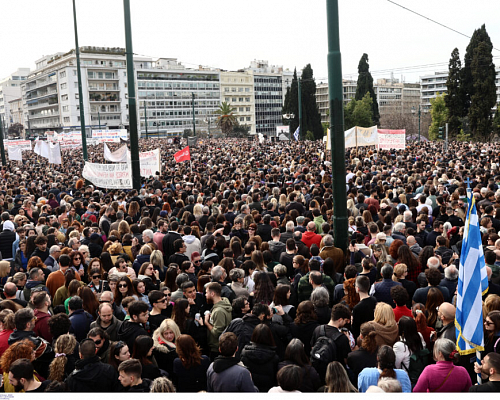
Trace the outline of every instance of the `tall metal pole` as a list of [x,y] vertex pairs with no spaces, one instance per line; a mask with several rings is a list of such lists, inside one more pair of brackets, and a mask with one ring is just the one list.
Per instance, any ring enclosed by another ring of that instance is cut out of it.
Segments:
[[81,127],[82,145],[84,162],[88,160],[86,140],[85,119],[83,102],[82,83],[80,63],[80,56],[78,40],[77,24],[76,13],[76,9],[75,0],[73,0],[74,29],[75,33],[75,43],[77,66],[78,88],[79,97],[80,117]]
[[302,137],[305,138],[305,135],[303,131],[302,124],[302,105],[301,86],[301,80],[299,76],[298,78],[298,101],[299,121],[299,140],[301,136]]
[[135,82],[133,56],[132,36],[131,29],[130,0],[124,0],[124,13],[125,27],[126,49],[127,76],[128,88],[129,112],[130,140],[132,173],[133,185],[134,189],[139,190],[141,186],[139,153],[137,124],[137,114],[136,101]]
[[195,114],[195,94],[196,93],[192,92],[192,105],[193,123],[193,136],[196,136],[196,131]]
[[420,146],[421,126],[421,108],[419,103],[418,116],[418,123],[419,121],[418,128],[418,142]]
[[99,130],[101,129],[101,125],[100,112],[98,108],[98,116]]
[[145,121],[146,137],[147,140],[148,138],[148,130],[147,113],[147,107],[146,100],[144,100],[144,107]]
[[1,155],[2,165],[5,166],[7,165],[6,160],[4,142],[4,137],[3,124],[1,120],[0,123],[0,151]]
[[333,214],[333,225],[335,246],[340,248],[345,252],[347,247],[348,235],[348,222],[346,200],[346,183],[344,126],[343,105],[343,94],[339,26],[338,0],[326,0],[327,9],[328,59],[329,101],[330,116],[331,148],[332,164]]

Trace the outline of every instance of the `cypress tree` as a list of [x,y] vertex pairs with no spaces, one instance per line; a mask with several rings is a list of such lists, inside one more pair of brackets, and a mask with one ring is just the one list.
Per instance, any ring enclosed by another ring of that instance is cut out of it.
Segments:
[[355,100],[362,100],[366,93],[369,93],[372,100],[372,120],[375,125],[379,125],[380,116],[379,111],[377,99],[374,92],[373,83],[373,79],[369,71],[368,56],[365,52],[361,58],[358,65],[358,76],[356,92],[355,96]]
[[[293,139],[293,134],[299,125],[298,104],[298,86],[297,73],[295,68],[291,85],[287,90],[285,97],[283,109],[283,114],[294,114],[294,118],[290,120],[290,134]],[[283,122],[286,123],[286,121]]]
[[321,117],[316,100],[316,85],[313,76],[313,71],[311,65],[308,63],[302,72],[301,85],[303,114],[302,112],[303,121],[302,128],[304,132],[301,132],[301,136],[310,130],[313,134],[315,139],[318,140],[323,138],[323,128],[321,122]]
[[451,54],[451,57],[449,63],[449,72],[446,84],[447,88],[447,95],[444,99],[449,112],[448,114],[449,132],[449,137],[455,137],[460,133],[461,125],[461,119],[464,115],[464,104],[463,89],[461,85],[461,63],[458,50],[456,47]]

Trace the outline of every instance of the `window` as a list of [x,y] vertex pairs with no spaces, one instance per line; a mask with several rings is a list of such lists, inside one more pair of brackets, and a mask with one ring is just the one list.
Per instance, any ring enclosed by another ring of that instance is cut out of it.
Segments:
[[243,92],[243,88],[241,86],[239,89],[238,87],[238,92]]
[[246,102],[250,102],[250,98],[248,97],[246,98],[245,99]]
[[239,112],[243,112],[244,111],[244,107],[239,107]]
[[246,121],[251,121],[251,117],[246,117]]
[[69,123],[70,121],[70,117],[64,117],[64,121],[65,123]]
[[245,92],[250,92],[250,88],[246,87],[248,88],[245,88]]
[[67,89],[67,83],[61,83],[60,85],[61,89]]
[[68,101],[68,96],[69,95],[65,94],[61,96],[61,100],[64,101]]
[[66,76],[66,71],[61,71],[60,74],[60,78],[65,78]]
[[229,92],[229,88],[227,87],[225,87],[224,90],[224,92]]
[[246,111],[249,112],[251,111],[251,107],[246,107]]
[[240,117],[240,121],[242,122],[246,119],[244,117]]
[[63,106],[62,109],[63,112],[68,112],[69,110],[69,106],[65,105],[67,106]]
[[236,102],[237,101],[236,98],[232,98],[232,102]]
[[243,102],[244,101],[242,97],[240,97],[239,100],[239,102]]

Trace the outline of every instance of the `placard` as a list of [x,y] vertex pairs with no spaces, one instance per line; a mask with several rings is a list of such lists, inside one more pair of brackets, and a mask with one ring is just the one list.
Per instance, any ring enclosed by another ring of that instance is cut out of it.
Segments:
[[82,176],[93,184],[98,187],[110,189],[130,189],[133,187],[132,180],[132,173],[130,164],[125,163],[107,164],[99,164],[86,162],[82,172]]
[[127,141],[128,138],[126,129],[116,129],[114,130],[92,130],[92,138],[97,139],[99,143],[107,142],[120,143],[120,139]]
[[378,148],[383,150],[396,149],[405,149],[405,129],[399,130],[379,129],[378,132],[379,141]]
[[21,149],[21,151],[31,151],[32,149],[30,140],[8,140],[10,141],[5,141],[5,145],[8,147],[20,147]]

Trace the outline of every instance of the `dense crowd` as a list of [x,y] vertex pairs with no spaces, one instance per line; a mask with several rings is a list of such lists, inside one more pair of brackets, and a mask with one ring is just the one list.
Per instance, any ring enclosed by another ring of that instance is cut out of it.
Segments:
[[[77,392],[395,392],[500,392],[500,144],[451,142],[446,153],[438,143],[409,144],[404,150],[379,151],[374,148],[346,149],[346,197],[349,225],[346,251],[335,246],[333,227],[334,216],[331,162],[322,142],[261,143],[243,140],[201,140],[191,151],[191,162],[176,163],[172,155],[186,144],[173,144],[164,139],[140,140],[140,151],[161,148],[162,170],[143,181],[140,191],[97,188],[82,179],[81,149],[64,150],[62,165],[48,165],[33,152],[23,152],[24,161],[0,169],[0,283],[3,289],[0,304],[0,364],[4,392],[72,391]],[[459,264],[467,202],[467,185],[476,199],[489,284],[483,305],[485,344],[481,362],[471,364],[470,356],[460,356],[456,349],[455,312]],[[103,162],[102,145],[89,146],[90,161]],[[482,375],[482,384],[476,384],[477,373]]]

